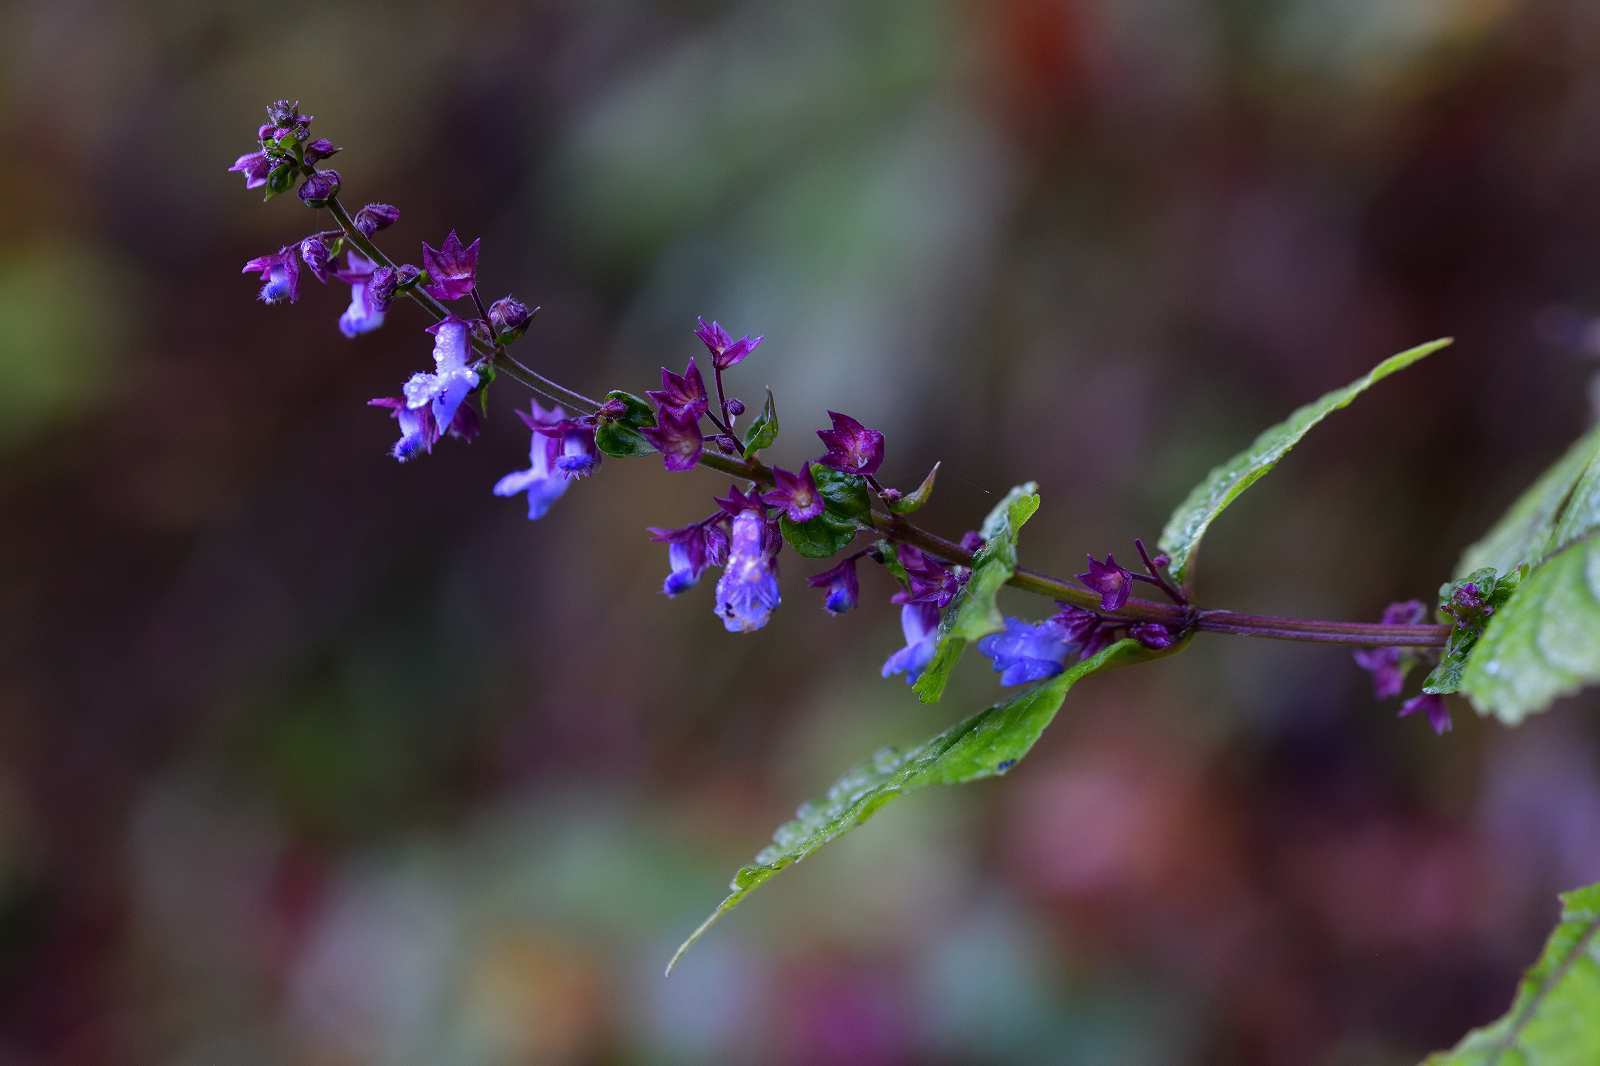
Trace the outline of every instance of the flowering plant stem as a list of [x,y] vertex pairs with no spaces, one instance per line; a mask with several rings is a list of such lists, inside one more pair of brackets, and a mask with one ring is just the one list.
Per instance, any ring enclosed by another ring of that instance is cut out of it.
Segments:
[[[1176,628],[1267,639],[1374,647],[1443,647],[1452,629],[1447,625],[1392,625],[1256,615],[1131,598],[1109,618],[1134,622],[1156,622]],[[502,373],[552,402],[572,404],[591,414],[601,403],[556,382],[510,358],[504,347],[473,337],[472,345]],[[951,564],[971,565],[973,554],[955,543],[887,511],[874,509],[870,516],[873,528],[890,540],[913,546]],[[1090,610],[1099,604],[1098,595],[1033,569],[1019,568],[1007,583],[1019,589]],[[763,485],[773,484],[771,469],[758,460],[723,455],[707,450],[698,458],[701,466]],[[396,264],[372,240],[360,232],[336,194],[325,204],[348,240],[377,265],[392,267]],[[450,313],[418,284],[405,292],[436,322]],[[720,404],[725,414],[720,369],[716,373]]]

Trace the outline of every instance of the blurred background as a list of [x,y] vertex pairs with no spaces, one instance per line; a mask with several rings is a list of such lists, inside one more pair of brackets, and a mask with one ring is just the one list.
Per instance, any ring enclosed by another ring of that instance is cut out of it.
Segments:
[[795,805],[879,745],[914,743],[987,703],[1000,691],[975,656],[937,707],[876,672],[901,639],[883,575],[865,572],[862,609],[835,621],[802,579],[817,567],[785,554],[786,605],[761,633],[735,639],[713,617],[710,581],[675,602],[658,595],[666,554],[643,531],[700,518],[725,480],[612,461],[536,524],[488,488],[527,459],[515,384],[497,386],[485,435],[403,468],[386,457],[393,424],[363,405],[429,362],[421,315],[402,305],[382,330],[351,343],[334,328],[348,289],[305,280],[298,306],[263,308],[238,266],[318,224],[293,197],[264,205],[229,172],[275,96],[297,97],[336,144],[348,202],[391,201],[404,217],[380,242],[403,260],[453,227],[482,241],[484,292],[544,305],[521,358],[587,391],[643,387],[696,352],[696,313],[768,339],[732,379],[747,401],[774,387],[786,430],[772,456],[790,467],[813,453],[826,407],[840,407],[889,433],[885,478],[908,488],[943,459],[929,526],[958,536],[1016,481],[1039,479],[1045,504],[1022,542],[1027,563],[1056,573],[1150,537],[1195,480],[1289,410],[1411,344],[1448,333],[1459,343],[1335,417],[1213,528],[1202,565],[1206,603],[1262,612],[1374,619],[1388,600],[1431,595],[1463,549],[1592,420],[1600,344],[1600,11],[1584,1],[1080,0],[205,5],[20,3],[0,9],[1,125],[14,157],[0,178],[0,1063],[234,1064],[736,1062],[1407,1063],[1501,1013],[1556,916],[1555,892],[1600,878],[1600,735],[1590,694],[1510,731],[1458,707],[1446,738],[1378,703],[1344,650],[1209,637],[1175,660],[1086,682],[1029,759],[1005,781],[917,795],[775,881],[721,924],[666,981],[663,963]]

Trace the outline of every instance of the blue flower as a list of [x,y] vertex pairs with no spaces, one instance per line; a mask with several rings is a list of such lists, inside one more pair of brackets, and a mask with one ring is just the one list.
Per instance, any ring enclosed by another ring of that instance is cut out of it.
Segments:
[[462,401],[479,383],[479,374],[466,363],[471,350],[468,323],[452,314],[427,329],[435,336],[434,357],[437,370],[433,373],[416,373],[402,388],[409,409],[415,409],[431,404],[436,424],[448,427]]
[[882,676],[886,678],[903,673],[908,684],[914,684],[931,660],[936,650],[940,611],[933,603],[906,603],[902,608],[901,622],[906,645],[891,655],[883,665]]
[[1030,623],[1018,618],[1008,617],[1005,621],[1005,630],[982,638],[977,645],[978,650],[993,661],[995,671],[1001,674],[1001,685],[1011,686],[1029,683],[1055,676],[1063,671],[1066,658],[1072,649],[1062,628],[1053,622]]
[[342,334],[350,339],[376,329],[384,323],[384,310],[370,299],[368,291],[376,265],[352,249],[347,254],[347,269],[336,272],[336,277],[351,285],[351,303],[339,320],[339,327]]
[[256,272],[263,283],[257,296],[264,304],[273,305],[287,301],[291,303],[297,301],[299,280],[299,261],[297,249],[286,246],[276,253],[251,259],[244,265],[242,273]]
[[564,495],[570,480],[555,468],[562,451],[562,438],[541,432],[542,428],[559,424],[565,420],[565,413],[558,405],[545,411],[536,400],[531,402],[532,415],[517,411],[518,416],[531,428],[530,468],[505,475],[494,485],[493,492],[496,496],[509,497],[525,492],[528,496],[528,518],[535,521],[544,516],[557,499]]
[[775,530],[769,526],[762,510],[744,509],[733,517],[727,565],[716,587],[716,611],[729,632],[749,632],[762,628],[781,601],[776,564],[776,554],[782,542]]

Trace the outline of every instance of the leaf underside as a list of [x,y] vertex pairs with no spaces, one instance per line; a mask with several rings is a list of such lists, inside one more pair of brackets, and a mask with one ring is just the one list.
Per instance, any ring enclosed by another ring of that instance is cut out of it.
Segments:
[[779,827],[772,843],[735,874],[729,895],[677,950],[667,968],[668,974],[685,953],[715,922],[773,876],[866,821],[884,805],[908,793],[930,786],[965,783],[1003,774],[1026,755],[1059,710],[1069,689],[1081,678],[1119,662],[1155,656],[1132,640],[1123,640],[1068,668],[1064,673],[1004,703],[994,705],[908,750],[883,749],[867,762],[847,771],[820,800],[802,805],[795,819]]
[[1254,482],[1263,476],[1329,414],[1346,406],[1369,387],[1453,342],[1448,337],[1423,344],[1389,357],[1363,377],[1298,409],[1289,418],[1261,433],[1249,448],[1212,470],[1170,516],[1159,539],[1161,549],[1171,558],[1170,573],[1179,580],[1185,579],[1188,562],[1212,522]]
[[1535,965],[1524,975],[1510,1009],[1503,1017],[1488,1026],[1472,1031],[1452,1050],[1432,1054],[1422,1066],[1592,1066],[1600,1061],[1600,884],[1562,894],[1562,917]]

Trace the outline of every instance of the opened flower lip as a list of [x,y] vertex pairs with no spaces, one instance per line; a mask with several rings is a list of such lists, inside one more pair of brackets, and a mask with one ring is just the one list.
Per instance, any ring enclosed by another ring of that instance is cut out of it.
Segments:
[[264,150],[258,150],[240,156],[228,169],[229,172],[241,172],[244,176],[247,190],[257,188],[266,184],[268,175],[273,167],[273,163]]
[[655,426],[640,428],[638,432],[661,453],[665,468],[670,471],[682,471],[692,469],[698,462],[703,451],[703,438],[698,423],[698,417],[684,416],[668,409],[662,408]]
[[542,518],[566,491],[571,479],[558,472],[557,465],[562,455],[562,442],[560,437],[542,432],[545,428],[559,425],[566,421],[566,412],[558,405],[545,410],[536,400],[531,400],[529,413],[519,410],[515,413],[530,430],[530,464],[528,468],[505,475],[492,488],[496,496],[507,497],[526,492],[528,497],[528,519],[535,520]]
[[[669,597],[676,596],[694,586],[712,561],[711,533],[705,523],[697,523],[674,529],[650,527],[649,531],[653,540],[668,544],[669,560],[669,573],[663,584],[662,592]],[[721,531],[711,527],[719,537]]]
[[646,390],[646,394],[657,406],[660,411],[673,414],[680,418],[697,420],[708,410],[708,398],[703,378],[691,356],[683,374],[676,374],[665,367],[661,368],[662,388],[655,390]]
[[1006,617],[1004,630],[984,637],[977,642],[979,652],[992,660],[995,671],[1001,674],[1001,684],[1007,686],[1024,684],[1055,676],[1064,670],[1066,661],[1073,649],[1062,627],[1050,620],[1032,624],[1020,618]]
[[369,401],[369,405],[390,410],[401,431],[401,437],[391,449],[391,455],[400,462],[405,462],[421,454],[428,454],[440,438],[445,435],[469,441],[476,437],[480,428],[478,414],[471,405],[464,405],[457,409],[451,422],[442,434],[429,408],[412,409],[408,407],[403,397],[381,397]]
[[435,369],[433,373],[416,373],[405,385],[403,391],[408,407],[414,409],[431,404],[436,423],[447,426],[464,399],[479,384],[479,374],[467,361],[471,351],[468,323],[452,314],[426,328],[435,338],[434,353]]
[[815,483],[808,463],[797,474],[774,466],[771,471],[775,487],[763,495],[763,501],[770,505],[782,508],[790,521],[798,523],[807,522],[820,516],[824,510],[824,501]]
[[428,294],[441,301],[451,301],[469,295],[474,288],[481,238],[474,240],[468,247],[463,244],[453,228],[437,250],[425,242],[422,247],[423,265],[429,276],[429,282],[423,287]]
[[270,305],[284,302],[295,303],[298,297],[300,260],[297,247],[285,246],[275,253],[250,259],[242,268],[242,273],[257,273],[263,283],[257,297],[263,302]]
[[520,412],[517,412],[536,434],[543,434],[559,441],[559,452],[554,464],[560,475],[568,479],[582,479],[593,473],[600,466],[601,459],[596,442],[594,421],[587,416],[575,419],[569,418],[546,424],[536,425]]
[[340,318],[339,327],[342,334],[351,339],[376,329],[384,322],[384,305],[373,299],[373,287],[383,281],[379,275],[389,268],[375,269],[375,264],[352,248],[346,254],[346,268],[332,272],[336,278],[351,285],[351,302]]
[[699,317],[694,333],[703,343],[712,357],[714,366],[718,370],[727,370],[746,359],[764,340],[764,336],[758,336],[752,339],[747,335],[736,340],[717,322],[706,323],[703,317]]
[[726,567],[718,582],[716,592],[716,612],[729,632],[752,632],[765,626],[772,613],[782,602],[778,582],[776,556],[782,541],[759,512],[743,509],[733,518]]
[[833,411],[827,411],[833,426],[830,430],[817,430],[817,435],[828,450],[818,461],[824,465],[842,472],[863,475],[871,475],[877,472],[884,458],[884,435],[878,431],[867,427],[852,417]]
[[836,616],[846,613],[858,604],[860,595],[857,563],[860,557],[859,553],[848,557],[835,566],[808,578],[806,583],[811,587],[828,589],[824,605],[829,613]]
[[881,673],[885,679],[903,673],[908,684],[914,684],[931,661],[936,651],[940,613],[937,607],[929,603],[909,603],[902,607],[901,622],[906,645],[890,655],[883,665]]

